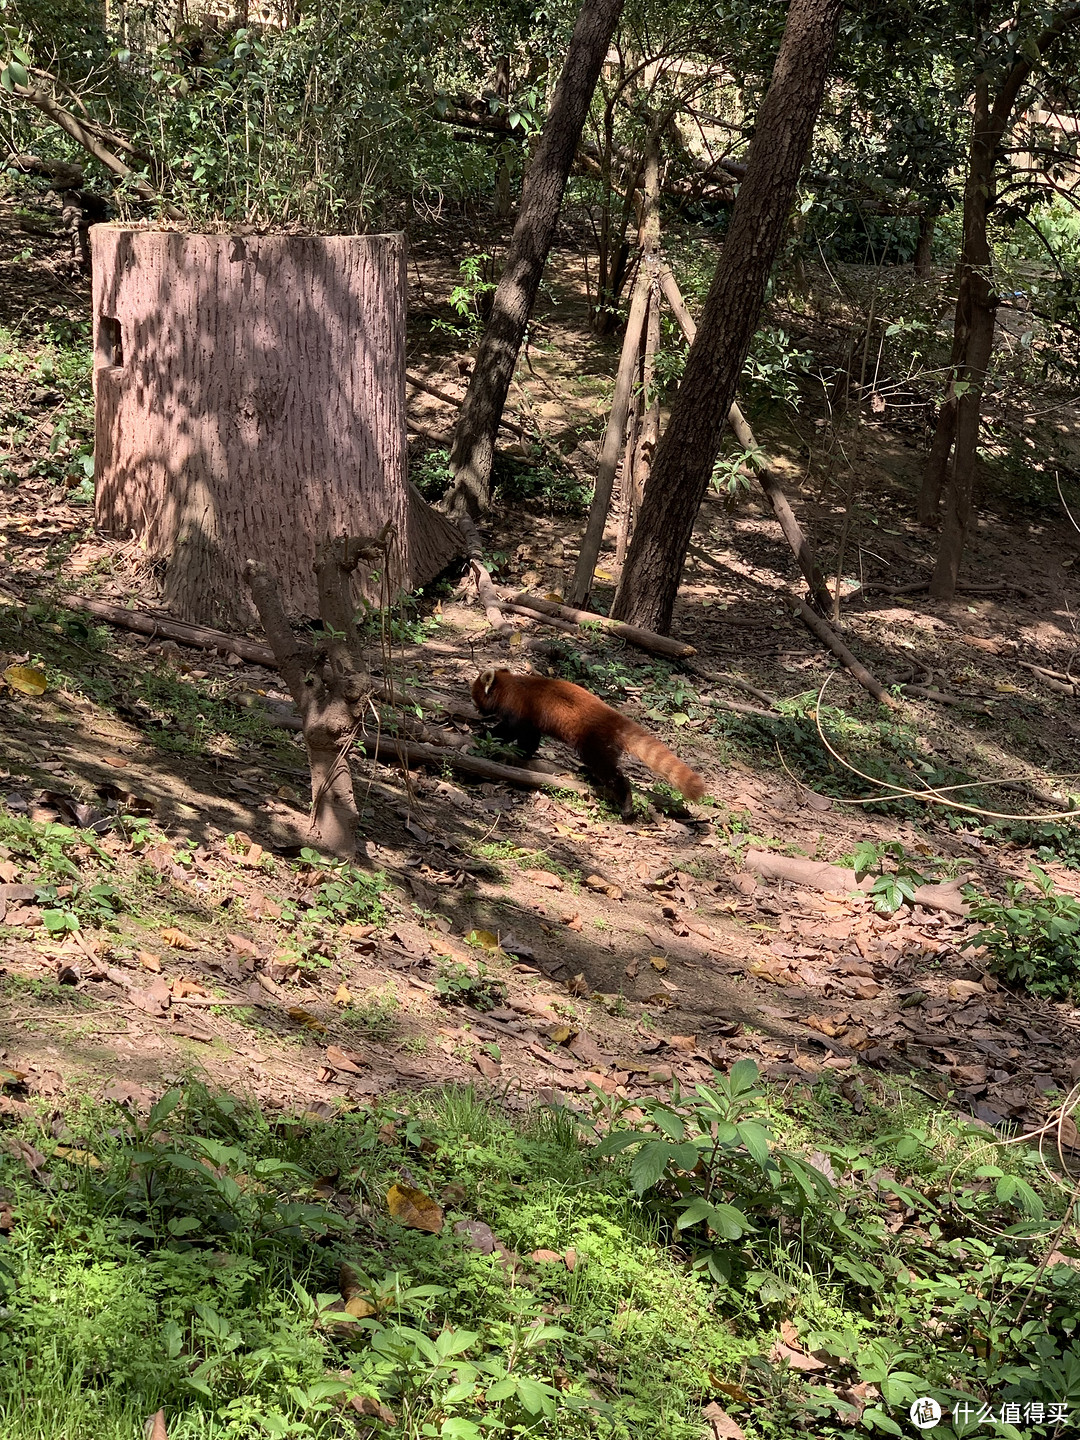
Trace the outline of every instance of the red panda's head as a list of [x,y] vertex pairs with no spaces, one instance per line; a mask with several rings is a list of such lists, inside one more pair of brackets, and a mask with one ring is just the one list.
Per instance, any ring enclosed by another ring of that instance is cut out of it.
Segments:
[[493,669],[488,669],[481,673],[473,683],[471,689],[471,694],[474,705],[481,714],[490,714],[496,706],[496,697],[497,683],[499,672]]

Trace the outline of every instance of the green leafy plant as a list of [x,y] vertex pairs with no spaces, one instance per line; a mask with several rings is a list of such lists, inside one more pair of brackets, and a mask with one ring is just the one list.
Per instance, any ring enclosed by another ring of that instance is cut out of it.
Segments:
[[382,898],[387,883],[383,873],[365,871],[345,861],[326,857],[306,846],[300,852],[300,861],[307,884],[298,901],[290,899],[283,904],[283,916],[290,924],[299,921],[317,924],[367,923],[380,924],[385,917],[385,906]]
[[[776,1149],[763,1119],[763,1092],[756,1063],[746,1058],[735,1063],[727,1075],[716,1073],[713,1085],[698,1084],[693,1096],[681,1097],[676,1086],[670,1101],[643,1099],[637,1102],[647,1118],[647,1128],[612,1128],[593,1153],[600,1158],[635,1149],[629,1172],[630,1184],[638,1195],[650,1194],[656,1208],[671,1221],[676,1232],[691,1230],[724,1242],[736,1241],[756,1230],[754,1214],[779,1206],[796,1214],[813,1205],[834,1205],[835,1189],[821,1172],[801,1159]],[[706,1259],[716,1279],[730,1279],[730,1260],[720,1248],[708,1248]]]
[[432,329],[446,333],[457,339],[471,343],[478,339],[482,329],[485,315],[497,285],[493,278],[494,258],[489,252],[467,256],[459,265],[460,280],[450,291],[449,304],[462,323],[458,324],[438,319],[432,321]]
[[[859,881],[876,869],[877,873],[869,892],[878,913],[886,915],[893,914],[904,904],[913,904],[916,889],[925,882],[925,877],[912,866],[904,846],[900,842],[890,841],[882,842],[864,841],[858,843],[849,858]],[[885,859],[892,859],[893,870],[885,870]]]
[[1080,901],[1059,893],[1050,877],[1038,866],[1030,865],[1034,888],[1033,892],[1021,881],[1008,882],[1005,902],[982,896],[971,902],[971,916],[985,927],[968,943],[987,947],[991,969],[1012,984],[1049,999],[1080,995]]
[[475,973],[461,962],[444,962],[440,967],[435,982],[438,1001],[445,1006],[467,1005],[476,1010],[485,1011],[493,1009],[505,1002],[506,988],[502,982],[489,975],[483,963],[479,962]]
[[41,908],[41,920],[49,934],[55,936],[80,930],[84,922],[97,927],[112,920],[122,907],[121,896],[114,886],[107,884],[84,885],[77,882],[72,884],[59,886],[53,884],[41,885],[36,888],[36,900]]

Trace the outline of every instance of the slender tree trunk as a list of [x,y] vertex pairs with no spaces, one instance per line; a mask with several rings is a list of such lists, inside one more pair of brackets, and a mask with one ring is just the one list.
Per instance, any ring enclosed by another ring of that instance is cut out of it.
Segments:
[[747,167],[732,214],[729,230],[666,430],[660,442],[614,605],[615,616],[663,632],[668,630],[694,522],[710,478],[725,421],[757,322],[771,269],[782,238],[821,101],[841,10],[841,0],[791,0],[784,35],[767,94],[759,112]]
[[615,473],[624,444],[634,381],[651,288],[651,273],[643,259],[632,296],[609,418],[599,459],[593,499],[568,596],[568,604],[583,609],[591,590],[594,570],[601,546],[610,505]]
[[963,352],[958,352],[954,337],[953,365],[945,397],[939,410],[935,431],[923,476],[917,503],[917,518],[921,524],[930,525],[937,518],[941,497],[948,474],[956,430],[957,398],[953,389],[956,366],[962,362]]
[[583,0],[547,120],[525,180],[520,207],[489,321],[479,347],[471,380],[460,415],[450,462],[455,481],[448,498],[451,513],[477,514],[489,507],[496,432],[557,223],[562,197],[595,86],[625,0]]
[[[655,132],[648,142],[645,167],[645,185],[641,211],[640,236],[641,248],[638,275],[631,303],[609,421],[599,462],[595,492],[570,591],[570,603],[578,608],[586,605],[610,507],[613,482],[620,451],[624,443],[631,398],[643,333],[650,315],[655,316],[658,334],[658,308],[653,293],[658,267],[659,227],[659,147]],[[655,344],[650,365],[646,337],[645,384],[652,383],[655,358]],[[635,460],[624,474],[624,483],[633,487],[637,472]]]
[[[738,442],[753,457],[749,467],[754,473],[808,584],[811,602],[824,615],[831,607],[831,597],[828,585],[818,565],[811,545],[792,509],[779,477],[764,459],[759,457],[759,448],[755,437],[738,404],[733,400],[728,412],[727,421]],[[660,285],[685,338],[692,345],[696,337],[697,329],[670,269],[665,266],[661,270]]]
[[926,279],[931,275],[933,242],[938,216],[937,211],[925,211],[920,216],[920,223],[914,259],[914,274],[921,279]]
[[[659,286],[654,286],[645,329],[645,340],[642,370],[642,420],[631,473],[631,492],[636,510],[640,509],[659,438],[660,424],[660,406],[656,383],[656,359],[659,348],[660,328]],[[654,129],[650,136],[646,151],[641,229],[642,252],[656,273],[659,268],[660,234],[660,157],[659,138]]]
[[964,199],[964,222],[956,332],[962,358],[958,363],[951,401],[955,409],[955,457],[946,494],[946,511],[930,593],[933,598],[951,598],[954,594],[971,513],[982,394],[993,346],[996,304],[991,283],[992,254],[988,234],[989,214],[995,202],[995,139],[991,132],[989,78],[983,73],[976,81],[969,166]]
[[633,463],[642,420],[641,411],[642,392],[639,385],[637,392],[637,400],[630,418],[622,464],[619,501],[619,520],[616,543],[615,562],[617,571],[621,571],[625,559],[634,516],[640,507],[639,500],[634,491]]
[[[498,219],[505,219],[509,216],[511,208],[511,178],[509,161],[512,144],[509,140],[505,140],[496,150],[498,165],[495,190],[495,214]],[[503,55],[496,61],[495,94],[504,104],[508,102],[510,91],[510,55]]]
[[[955,407],[955,452],[946,495],[945,516],[930,594],[944,600],[954,595],[971,512],[983,389],[993,349],[996,305],[991,278],[992,254],[988,236],[989,218],[996,202],[996,169],[1001,156],[1001,143],[1033,64],[1071,27],[1080,22],[1080,3],[1067,4],[1055,13],[1041,34],[1019,37],[1013,52],[1017,57],[992,89],[991,63],[996,54],[1001,32],[988,35],[991,16],[989,0],[979,0],[977,11],[976,79],[969,167],[964,196],[963,236],[953,350],[953,374],[949,397]],[[931,456],[935,471],[929,465],[918,507],[920,518],[936,510],[935,486],[947,455],[950,418],[947,412],[941,416]]]

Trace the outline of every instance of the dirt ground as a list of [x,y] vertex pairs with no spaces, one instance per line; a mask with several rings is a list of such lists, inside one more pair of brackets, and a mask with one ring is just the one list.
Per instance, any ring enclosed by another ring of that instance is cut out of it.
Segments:
[[[40,878],[11,846],[2,862],[0,1061],[24,1080],[0,1099],[124,1086],[153,1091],[191,1071],[280,1107],[334,1107],[403,1087],[458,1080],[496,1089],[512,1105],[555,1094],[655,1094],[750,1054],[771,1078],[800,1085],[833,1071],[852,1099],[880,1073],[915,1073],[917,1086],[995,1126],[1035,1126],[1080,1074],[1080,1024],[1075,1010],[1010,994],[985,975],[964,917],[918,906],[882,917],[865,898],[756,879],[744,865],[749,849],[836,862],[862,841],[899,842],[937,878],[966,877],[994,895],[1034,854],[1008,839],[957,828],[929,805],[902,819],[822,792],[822,778],[838,771],[804,717],[801,744],[759,717],[723,706],[747,702],[746,690],[696,676],[682,722],[651,717],[658,678],[650,656],[583,639],[593,659],[621,666],[623,709],[640,716],[708,780],[711,802],[679,810],[654,806],[628,826],[591,800],[369,766],[357,769],[369,864],[391,882],[379,926],[312,922],[310,898],[328,876],[294,861],[306,809],[304,753],[291,732],[228,731],[199,715],[199,686],[211,685],[238,716],[288,702],[272,671],[114,630],[105,650],[83,645],[83,686],[54,683],[39,697],[0,688],[2,791],[8,815],[91,826],[112,809],[153,820],[152,836],[99,828],[70,853],[95,881],[106,871],[125,901],[114,927],[50,936],[28,887]],[[915,683],[950,703],[907,695],[880,743],[971,775],[1018,782],[985,791],[987,810],[1040,815],[1062,809],[1075,765],[1078,531],[1050,512],[982,509],[955,604],[934,604],[912,586],[928,578],[937,537],[909,519],[926,441],[919,425],[889,414],[844,429],[809,402],[790,425],[765,419],[758,435],[786,479],[797,514],[823,557],[843,555],[845,640],[885,684]],[[41,656],[72,593],[150,609],[159,575],[135,543],[96,535],[90,507],[37,461],[47,452],[63,396],[9,361],[0,370],[0,448],[6,449],[0,611],[4,666]],[[695,646],[698,671],[730,676],[782,702],[813,696],[831,675],[826,701],[867,725],[883,714],[789,614],[783,598],[801,585],[772,516],[752,497],[733,512],[713,498],[704,504],[672,632]],[[595,457],[616,351],[588,334],[573,257],[564,257],[539,314],[511,405],[576,467]],[[34,357],[46,323],[87,319],[89,285],[72,271],[49,210],[0,205],[0,317],[11,354]],[[395,676],[439,694],[438,724],[468,731],[468,682],[487,664],[524,665],[521,649],[494,636],[466,584],[441,598],[429,638],[394,646]],[[501,586],[562,592],[575,556],[581,517],[522,505],[494,516],[487,532]],[[428,329],[454,278],[453,256],[433,243],[415,245],[410,260],[410,368],[460,395],[469,356]],[[1036,438],[1037,463],[1067,466],[1080,445],[1075,405],[1033,429],[1017,414],[1016,436]],[[441,1004],[440,983],[456,964],[498,978],[506,990],[492,1010]],[[137,696],[133,678],[154,672],[192,699],[181,715]],[[428,434],[449,437],[453,410],[413,390],[409,415]],[[1074,871],[1040,859],[1064,891],[1080,893]],[[605,609],[615,565],[609,548],[595,600]],[[162,744],[169,731],[186,733],[202,750]],[[869,782],[848,799],[881,797]]]

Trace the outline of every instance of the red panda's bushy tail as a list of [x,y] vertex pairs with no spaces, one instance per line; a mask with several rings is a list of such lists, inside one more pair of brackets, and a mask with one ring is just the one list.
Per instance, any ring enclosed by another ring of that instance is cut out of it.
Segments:
[[706,783],[700,775],[684,763],[658,739],[648,731],[635,725],[633,729],[624,731],[622,738],[623,748],[642,762],[655,773],[673,785],[689,800],[699,800],[706,792]]

